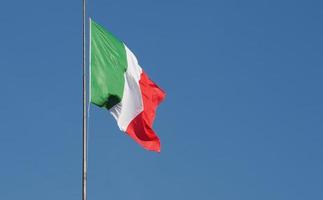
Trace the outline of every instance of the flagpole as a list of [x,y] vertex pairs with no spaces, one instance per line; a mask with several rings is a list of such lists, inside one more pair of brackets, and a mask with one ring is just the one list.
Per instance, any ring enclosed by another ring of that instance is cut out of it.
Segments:
[[86,89],[87,91],[86,78],[86,42],[85,35],[86,27],[85,23],[86,19],[86,0],[82,0],[83,2],[83,18],[82,22],[83,28],[82,33],[83,39],[82,46],[83,50],[82,54],[83,60],[83,84],[82,88],[83,92],[83,132],[82,130],[83,138],[83,146],[82,167],[82,200],[87,200],[87,108],[87,94]]

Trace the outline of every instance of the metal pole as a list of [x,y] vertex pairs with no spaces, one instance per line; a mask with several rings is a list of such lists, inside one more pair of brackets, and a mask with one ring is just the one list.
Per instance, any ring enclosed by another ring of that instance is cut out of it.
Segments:
[[82,181],[82,200],[87,200],[87,108],[87,95],[86,88],[87,90],[86,79],[86,45],[85,32],[86,27],[85,23],[86,17],[86,0],[83,0],[83,21],[82,19],[83,29],[82,33],[83,37],[83,86],[83,134],[83,155],[82,162],[83,166]]

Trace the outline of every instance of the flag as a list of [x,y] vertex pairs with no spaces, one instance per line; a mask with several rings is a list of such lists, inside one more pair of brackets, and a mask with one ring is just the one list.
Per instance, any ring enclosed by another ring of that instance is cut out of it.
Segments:
[[148,150],[160,152],[160,140],[152,128],[153,123],[157,107],[164,98],[165,94],[163,90],[158,87],[147,75],[139,65],[136,57],[126,45],[101,26],[92,20],[90,20],[90,102],[98,106],[108,109],[116,120],[120,130],[125,132],[144,148]]

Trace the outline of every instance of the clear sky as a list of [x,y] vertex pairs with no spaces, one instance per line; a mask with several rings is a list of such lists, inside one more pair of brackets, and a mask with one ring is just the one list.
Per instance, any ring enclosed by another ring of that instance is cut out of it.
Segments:
[[[294,200],[323,199],[323,43],[323,1],[261,0],[248,1],[214,0],[178,1],[88,0],[88,8],[90,16],[125,42],[136,54],[141,65],[151,78],[167,92],[167,98],[159,108],[154,127],[162,142],[162,152],[158,154],[146,151],[119,130],[114,119],[107,111],[92,107],[90,116],[88,194],[88,200],[163,200],[167,199],[186,200]],[[82,96],[81,84],[82,50],[82,1],[50,0],[3,0],[0,6],[0,159],[0,200],[30,199],[35,200],[81,200]]]

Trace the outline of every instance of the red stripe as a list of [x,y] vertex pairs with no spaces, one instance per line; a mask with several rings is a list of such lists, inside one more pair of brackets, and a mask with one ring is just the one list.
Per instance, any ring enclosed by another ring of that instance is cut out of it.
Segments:
[[152,81],[148,77],[145,72],[142,72],[140,81],[139,82],[142,95],[143,105],[143,111],[132,120],[128,126],[126,131],[135,141],[148,150],[160,152],[160,141],[158,137],[153,130],[152,127],[155,116],[156,110],[158,106],[163,100],[165,96],[165,92],[161,89]]

